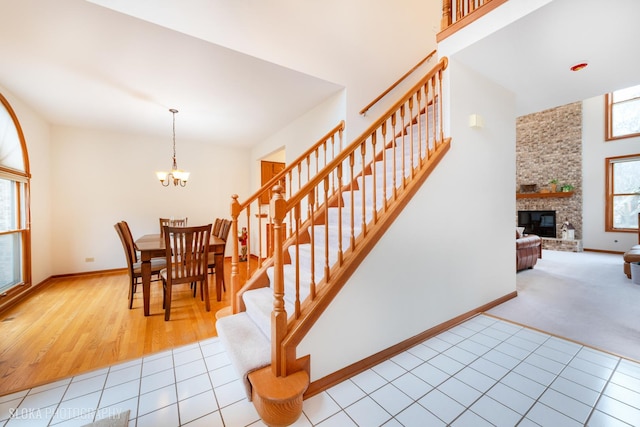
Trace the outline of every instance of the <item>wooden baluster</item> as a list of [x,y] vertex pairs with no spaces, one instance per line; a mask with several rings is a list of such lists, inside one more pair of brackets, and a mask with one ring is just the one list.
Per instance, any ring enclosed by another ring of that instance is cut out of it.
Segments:
[[355,155],[352,151],[349,156],[350,176],[350,205],[350,229],[351,227],[350,236],[350,246],[353,251],[355,248],[355,237],[354,233],[355,221],[355,215],[354,208],[355,210],[354,197],[354,192],[355,172],[354,174]]
[[328,143],[327,145],[327,140],[325,140],[322,145],[323,153],[323,161],[322,168],[324,168],[327,164],[328,159],[327,156],[327,149]]
[[424,119],[424,124],[423,133],[425,137],[425,151],[424,155],[425,161],[428,161],[431,155],[430,147],[429,134],[429,99],[427,91],[427,85],[422,85],[420,88],[421,97],[423,98],[423,106],[425,118]]
[[439,139],[440,143],[444,142],[443,116],[442,95],[443,70],[447,67],[448,63],[448,59],[446,57],[441,60],[442,66],[438,73],[439,89],[437,99],[437,105],[439,128]]
[[442,14],[441,23],[441,30],[443,30],[449,27],[452,23],[452,0],[443,0]]
[[315,159],[315,170],[313,176],[314,176],[318,173],[319,169],[319,156],[318,149],[317,147],[314,151]]
[[[293,194],[294,194],[293,181],[294,177],[293,176],[293,169],[291,169],[283,178],[284,183],[288,181],[288,185],[283,194],[283,197],[285,197],[285,193],[289,197]],[[283,240],[286,240],[287,229],[286,231],[286,228],[283,232]],[[289,228],[290,231],[292,229],[290,228]],[[290,226],[291,227],[291,223]]]
[[[296,248],[299,249],[299,239],[300,235],[299,232],[301,223],[300,216],[300,205],[299,203],[294,207],[295,223],[295,236]],[[296,319],[300,317],[300,285],[299,274],[297,274],[295,284],[295,297],[294,310]],[[297,249],[296,260],[296,266],[299,266],[299,252]]]
[[[232,250],[231,273],[231,288],[230,290],[231,310],[233,314],[238,314],[238,306],[236,298],[237,293],[239,290],[239,272],[238,239],[233,239]],[[232,227],[232,231],[237,237],[238,227],[238,218],[240,214],[240,205],[238,201],[238,195],[234,194],[232,197],[231,207]]]
[[[422,94],[422,88],[418,88],[416,95],[417,109],[418,131],[418,137],[419,143],[418,147],[419,166],[421,170],[423,165],[424,160],[423,153],[422,141],[422,137],[424,130],[422,124],[421,114],[422,108],[421,102]],[[428,144],[428,143],[425,136],[425,143]]]
[[287,212],[286,207],[286,202],[283,196],[283,188],[277,185],[273,190],[270,206],[271,215],[273,219],[274,239],[274,252],[273,256],[274,264],[274,282],[273,286],[274,300],[274,304],[271,319],[271,323],[272,329],[271,334],[272,360],[271,367],[274,376],[280,376],[283,372],[283,367],[286,363],[285,357],[281,349],[281,343],[287,332],[287,314],[285,309],[284,296],[283,241],[283,221]]
[[[310,249],[311,253],[310,256],[312,260],[315,260],[315,231],[314,233],[315,225],[315,191],[312,191],[307,194],[308,200],[308,206],[310,222],[310,237],[311,245]],[[315,299],[316,294],[315,271],[315,263],[311,262],[310,292],[310,296],[311,300]],[[297,265],[295,270],[299,271],[299,267]]]
[[[250,276],[250,263],[251,233],[251,205],[249,204],[246,209],[247,239],[247,254],[246,265],[246,274],[247,280]],[[227,239],[231,238],[235,241],[238,241],[239,231],[237,224],[236,225],[236,230],[231,232],[227,237]],[[257,229],[260,230],[260,228]]]
[[328,176],[326,176],[323,181],[324,185],[324,196],[323,205],[325,206],[324,213],[325,219],[324,223],[325,245],[324,267],[324,271],[325,283],[328,283],[330,279],[329,248],[329,220],[328,215],[329,209],[327,209],[328,203],[329,185]]
[[410,157],[411,179],[415,178],[414,154],[414,126],[415,118],[413,110],[414,99],[412,94],[409,100],[408,104],[409,112],[409,131]]
[[393,141],[393,165],[392,169],[393,175],[393,200],[397,200],[397,155],[396,132],[396,111],[391,116],[391,137]]
[[[387,172],[388,168],[387,153],[387,143],[386,145],[387,137],[387,121],[383,121],[381,128],[381,133],[383,144],[383,167],[384,171],[383,178],[383,190],[384,208],[386,212],[388,204],[387,183]],[[377,135],[377,129],[376,132]]]
[[401,161],[401,169],[402,173],[401,178],[402,188],[404,189],[406,186],[406,177],[407,173],[406,168],[406,152],[407,148],[406,143],[407,136],[406,138],[407,126],[405,120],[405,104],[402,104],[400,107],[401,135],[401,144],[402,148]]
[[362,234],[363,236],[366,235],[366,186],[364,176],[365,178],[364,171],[365,160],[366,154],[366,147],[365,142],[362,142],[360,146],[361,156],[361,177],[362,187],[361,191],[362,195],[361,194],[362,203],[361,212]]
[[[303,161],[301,161],[297,171],[297,174],[298,186],[296,190],[296,191],[300,190],[302,188],[302,184],[303,168]],[[304,159],[307,160],[308,162],[308,159]]]
[[[257,258],[258,264],[258,268],[262,268],[263,260],[262,252],[263,242],[264,242],[266,247],[266,232],[264,237],[262,232],[263,228],[263,222],[265,222],[264,228],[267,232],[268,216],[264,217],[261,211],[259,201],[256,208],[258,221],[258,254]],[[248,262],[250,261],[251,247],[249,243],[250,241],[250,234],[248,229],[247,246],[247,258]],[[267,250],[268,253],[268,247]]]
[[[336,192],[336,184],[335,186],[336,179],[335,174],[335,170],[331,172],[331,180],[332,188],[331,193],[333,196]],[[332,161],[335,156],[335,135],[334,133],[331,137],[331,159]],[[325,164],[326,166],[326,161]]]
[[439,143],[438,139],[439,135],[437,134],[438,130],[438,126],[437,124],[439,120],[438,115],[438,105],[436,105],[437,100],[436,83],[436,76],[430,79],[432,87],[431,94],[432,92],[433,102],[433,134],[434,144],[437,146]]
[[[342,233],[342,221],[343,205],[342,192],[340,192],[338,199],[338,259],[339,265],[343,265],[343,256]],[[339,163],[336,169],[336,174],[338,182],[338,188],[342,189],[342,163]]]
[[373,205],[372,219],[374,224],[377,223],[377,173],[376,150],[376,132],[373,132],[371,136],[372,152],[373,153],[372,158],[372,207]]
[[[301,273],[300,268],[300,247],[299,234],[297,229],[291,232],[291,235],[296,235],[293,243],[294,251],[294,262],[296,267],[295,272],[295,276],[294,280],[296,288],[299,288],[300,278]],[[298,212],[299,214],[299,209]],[[283,241],[284,243],[284,238]],[[312,259],[313,261],[313,256]]]
[[429,82],[426,82],[424,86],[425,95],[425,99],[427,107],[428,114],[426,119],[427,127],[427,136],[430,140],[429,149],[430,158],[432,156],[435,149],[435,141],[432,128],[433,128],[433,122],[435,115],[435,110],[434,99],[430,93],[429,86]]

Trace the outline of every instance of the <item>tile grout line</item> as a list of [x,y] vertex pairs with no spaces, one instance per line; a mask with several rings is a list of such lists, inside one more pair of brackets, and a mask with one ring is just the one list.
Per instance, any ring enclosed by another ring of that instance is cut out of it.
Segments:
[[[577,354],[585,347],[582,345],[580,345],[580,349],[575,353],[567,363],[564,363],[564,367],[562,369],[559,373],[555,375],[554,379],[546,386],[544,390],[534,401],[534,402],[525,413],[519,422],[520,423],[526,419],[527,414],[529,414],[535,405],[538,403],[547,407],[554,411],[559,412],[555,409],[550,407],[543,402],[540,401],[540,398],[550,389],[552,384],[559,378],[561,373],[564,372],[569,365],[577,356]],[[562,413],[561,414],[575,421],[575,419],[566,414]],[[545,342],[551,340],[554,336],[550,336]],[[572,398],[570,395],[566,397]],[[564,395],[564,393],[557,392],[559,393]],[[576,420],[577,422],[581,421]]]
[[[614,376],[622,360],[621,358],[618,358],[615,368],[613,368],[609,377],[606,381],[593,406],[586,420],[585,421],[585,425],[587,425],[596,410],[598,404],[602,398],[607,387],[611,382],[612,377]],[[622,422],[626,422],[611,414],[605,413],[608,415]],[[625,402],[620,402],[623,403]]]
[[[491,397],[487,393],[496,386],[503,379],[512,372],[518,366],[525,360],[523,358],[521,361],[512,368],[508,369],[506,373],[499,379],[495,379],[491,377],[488,377],[494,380],[494,384],[485,391],[484,392],[480,392],[480,396],[477,398],[470,404],[466,406],[464,411],[461,413],[455,418],[450,422],[452,423],[461,417],[465,412],[470,411],[472,412],[479,417],[489,423],[494,424],[480,415],[471,410],[470,408],[486,395],[489,399],[496,400]],[[518,331],[517,331],[513,333],[506,339],[504,339],[498,344],[497,344],[493,347],[491,347],[489,351],[494,350],[499,352],[507,356],[514,357],[512,356],[507,354],[497,349],[498,346],[506,342],[506,340],[513,337],[520,331],[524,329],[523,327],[519,327]],[[476,371],[484,375],[486,375],[485,374],[481,372],[470,366],[471,364],[472,363],[480,359],[482,359],[483,356],[488,353],[488,351],[481,355],[480,355],[475,359],[471,362],[466,365],[464,369],[467,367]],[[481,333],[485,330],[490,328],[492,326],[500,322],[498,321],[497,321],[483,329],[482,331],[478,331],[477,333],[472,335],[473,336],[474,336]],[[501,402],[495,401],[498,403],[508,409],[513,410]],[[525,414],[521,416],[519,421],[518,422],[518,423],[522,422],[522,421],[526,415],[526,412]],[[539,348],[543,344],[539,344],[537,348]],[[531,350],[527,356],[533,353]],[[548,339],[543,342],[545,342],[550,338],[546,338]],[[525,349],[521,349],[526,351],[528,351]],[[488,337],[489,335],[484,334]],[[531,342],[534,344],[536,343]],[[516,347],[518,346],[513,345]],[[452,375],[451,378],[453,377]]]

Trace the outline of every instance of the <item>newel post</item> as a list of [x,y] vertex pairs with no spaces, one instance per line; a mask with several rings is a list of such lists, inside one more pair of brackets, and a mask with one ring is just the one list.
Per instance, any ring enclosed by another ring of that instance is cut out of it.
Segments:
[[281,348],[281,343],[285,336],[287,331],[287,314],[285,310],[284,297],[284,275],[283,266],[284,262],[283,255],[284,231],[283,224],[286,214],[286,201],[283,196],[284,188],[277,184],[272,191],[273,195],[270,204],[270,215],[273,221],[274,249],[273,253],[274,267],[274,296],[273,309],[271,319],[271,329],[272,361],[271,366],[273,375],[278,377],[284,374],[283,369],[285,362],[283,352]]
[[232,314],[238,314],[238,305],[236,299],[237,294],[239,290],[239,241],[237,237],[238,235],[238,219],[240,212],[240,205],[238,201],[238,195],[234,194],[232,197],[231,210],[232,224],[230,236],[232,243],[233,241],[232,249],[231,272],[231,290],[230,288],[231,296],[231,308]]

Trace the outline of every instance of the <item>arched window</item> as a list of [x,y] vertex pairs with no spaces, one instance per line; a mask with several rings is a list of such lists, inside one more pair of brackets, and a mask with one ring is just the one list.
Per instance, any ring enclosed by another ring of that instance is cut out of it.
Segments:
[[0,306],[4,297],[10,296],[31,285],[29,197],[29,165],[25,141],[18,119],[5,97],[0,94]]

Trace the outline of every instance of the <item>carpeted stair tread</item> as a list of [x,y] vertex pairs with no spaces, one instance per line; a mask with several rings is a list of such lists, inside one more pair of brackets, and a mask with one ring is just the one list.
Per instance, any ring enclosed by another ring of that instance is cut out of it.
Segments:
[[247,397],[251,401],[251,386],[248,379],[248,374],[258,369],[268,366],[271,362],[271,349],[270,340],[252,320],[246,312],[242,312],[234,315],[220,318],[216,323],[216,329],[221,340],[233,365],[243,380]]
[[243,299],[246,308],[246,312],[254,323],[255,323],[265,336],[270,336],[271,332],[271,314],[273,310],[273,290],[269,287],[264,287],[245,292],[243,295]]
[[[307,244],[303,245],[299,245],[299,251],[300,257],[299,261],[300,269],[300,277],[311,277],[311,264],[314,263],[314,278],[316,283],[317,283],[324,278],[325,258],[324,245],[320,246],[316,245],[315,250],[315,259],[311,261],[311,249],[310,245]],[[337,245],[329,247],[329,255],[328,259],[330,268],[338,261],[338,252]],[[295,267],[296,263],[295,253],[296,249],[293,245],[288,248],[291,259],[291,265]]]
[[[288,314],[291,315],[295,300],[295,287],[296,283],[295,272],[295,266],[291,264],[285,264],[283,267],[284,272],[285,294],[285,308]],[[310,294],[310,276],[304,275],[299,279],[300,295],[300,300],[303,301]],[[273,277],[274,273],[273,268],[268,268],[266,271],[271,287],[273,284]],[[273,288],[269,287],[271,293],[273,292]],[[273,305],[273,298],[271,301],[271,308]]]
[[[330,223],[328,226],[322,225],[317,225],[312,229],[314,241],[313,241],[316,247],[324,247],[326,239],[325,230],[326,229],[328,237],[329,246],[338,248],[339,232],[338,226]],[[342,248],[346,247],[349,243],[351,231],[350,227],[343,226],[341,231],[342,235]],[[359,230],[355,235],[359,234]]]

